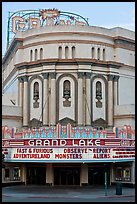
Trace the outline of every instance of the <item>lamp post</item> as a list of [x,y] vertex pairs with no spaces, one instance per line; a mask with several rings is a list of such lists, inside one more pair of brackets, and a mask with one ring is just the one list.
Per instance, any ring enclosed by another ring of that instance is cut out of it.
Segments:
[[105,178],[104,180],[105,192],[105,196],[107,196],[107,167],[108,166],[104,165],[105,168],[104,169],[105,173],[104,171]]

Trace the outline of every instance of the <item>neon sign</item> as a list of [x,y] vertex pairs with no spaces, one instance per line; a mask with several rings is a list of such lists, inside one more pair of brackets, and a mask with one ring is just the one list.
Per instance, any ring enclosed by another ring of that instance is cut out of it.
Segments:
[[50,9],[32,10],[26,10],[18,11],[13,13],[9,12],[8,27],[7,32],[8,30],[7,39],[7,47],[9,46],[9,42],[18,30],[19,31],[25,31],[25,30],[37,28],[45,26],[53,25],[57,26],[55,25],[89,25],[87,20],[83,17],[77,14],[68,12],[58,11],[60,10],[53,8],[55,9]]

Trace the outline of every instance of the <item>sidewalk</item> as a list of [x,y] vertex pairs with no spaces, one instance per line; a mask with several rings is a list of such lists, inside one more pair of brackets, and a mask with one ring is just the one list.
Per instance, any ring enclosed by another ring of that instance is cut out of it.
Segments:
[[123,197],[135,196],[135,188],[122,187],[122,195],[116,195],[116,187],[114,186],[108,187],[106,191],[105,190],[103,187],[104,186],[88,187],[58,187],[36,186],[26,186],[22,185],[24,186],[15,186],[3,187],[2,190],[2,194],[3,196],[22,197],[44,198],[48,197],[61,198],[74,198],[78,197],[85,198],[92,198],[109,197],[118,197],[125,196]]

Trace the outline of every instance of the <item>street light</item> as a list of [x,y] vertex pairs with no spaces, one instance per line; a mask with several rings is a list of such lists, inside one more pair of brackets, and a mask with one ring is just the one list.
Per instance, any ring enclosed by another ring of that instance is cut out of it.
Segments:
[[104,173],[105,177],[104,181],[105,191],[105,196],[107,196],[107,165],[104,164]]

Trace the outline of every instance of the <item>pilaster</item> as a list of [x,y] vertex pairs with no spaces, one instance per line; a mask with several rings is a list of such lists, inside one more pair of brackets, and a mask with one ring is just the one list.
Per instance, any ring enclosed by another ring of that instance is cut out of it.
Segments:
[[111,127],[113,126],[113,113],[114,115],[113,111],[114,113],[113,108],[113,83],[114,75],[108,75],[108,126]]

